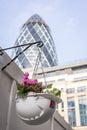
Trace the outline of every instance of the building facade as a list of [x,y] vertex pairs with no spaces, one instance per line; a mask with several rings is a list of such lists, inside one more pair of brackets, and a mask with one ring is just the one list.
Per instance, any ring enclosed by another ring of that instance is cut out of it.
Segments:
[[[31,17],[30,18],[30,19],[25,22],[21,29],[20,35],[18,37],[15,43],[15,45],[19,45],[41,41],[43,42],[43,45],[40,50],[41,52],[42,59],[42,63],[43,67],[50,67],[58,65],[57,54],[56,55],[55,45],[52,37],[51,32],[49,27],[39,15],[36,14]],[[32,46],[20,55],[16,60],[17,65],[21,68],[25,68],[34,67],[35,65],[38,54],[38,49],[36,45],[34,45]],[[12,57],[14,57],[20,53],[25,47],[21,47],[16,49],[13,51]]]
[[[64,65],[62,66],[52,67],[45,69],[44,70],[46,79],[45,79],[47,83],[52,83],[53,85],[53,87],[55,87],[61,90],[62,94],[61,93],[62,102],[57,106],[57,110],[61,115],[70,125],[74,130],[87,130],[87,61],[82,61],[71,64]],[[43,75],[41,70],[38,70],[37,77],[39,80],[44,82],[44,80]],[[28,72],[33,72],[30,70],[28,70]],[[26,71],[27,71],[27,69],[23,70]],[[32,73],[31,74],[32,76]]]
[[0,57],[0,130],[46,130],[44,129],[49,130],[72,130],[72,129],[66,122],[58,113],[57,110],[54,114],[53,118],[49,119],[50,120],[46,122],[41,125],[29,125],[23,122],[18,116],[16,109],[16,102],[17,84],[15,83],[20,83],[22,79],[23,73],[21,70],[14,62],[6,67],[3,72],[3,70],[1,70],[10,60],[11,62],[11,58],[4,52],[5,53],[1,56]]

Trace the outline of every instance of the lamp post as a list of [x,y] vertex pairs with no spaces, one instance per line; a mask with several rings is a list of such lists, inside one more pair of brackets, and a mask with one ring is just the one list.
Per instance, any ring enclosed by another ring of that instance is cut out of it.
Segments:
[[28,46],[26,48],[17,55],[8,63],[7,62],[7,66],[6,64],[2,69],[3,70],[9,65],[20,55],[30,47],[33,45],[37,44],[38,47],[42,47],[43,45],[42,41],[35,41],[37,42],[29,43],[25,44],[11,47],[2,49],[0,49],[0,55],[1,55],[5,54],[3,52],[6,50],[17,48],[25,46]]

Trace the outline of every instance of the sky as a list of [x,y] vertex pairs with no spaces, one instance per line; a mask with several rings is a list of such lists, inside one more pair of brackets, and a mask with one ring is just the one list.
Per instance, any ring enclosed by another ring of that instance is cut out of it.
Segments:
[[[58,58],[59,65],[69,63],[82,60],[87,59],[87,0],[13,0],[15,1],[9,0],[0,0],[0,46],[3,48],[14,46],[14,44],[17,38],[20,33],[20,30],[23,24],[34,14],[39,14],[48,25],[50,27],[52,36],[55,44]],[[5,51],[10,55],[11,55],[11,52],[9,51]]]

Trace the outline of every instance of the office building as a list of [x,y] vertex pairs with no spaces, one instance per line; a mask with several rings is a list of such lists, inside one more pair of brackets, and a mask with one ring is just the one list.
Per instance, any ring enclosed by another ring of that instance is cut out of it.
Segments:
[[[36,15],[31,16],[23,25],[21,29],[20,34],[17,39],[15,43],[15,45],[20,45],[24,44],[31,43],[38,41],[42,41],[44,45],[43,46],[40,50],[41,50],[42,62],[42,66],[48,68],[46,67],[50,67],[58,65],[57,54],[56,55],[55,45],[52,37],[51,32],[49,27],[39,15],[35,14]],[[32,46],[20,55],[16,60],[17,65],[21,68],[23,68],[34,67],[35,65],[38,53],[38,49],[37,49],[36,45],[34,45]],[[12,56],[13,57],[14,57],[20,53],[25,47],[22,47],[14,49]],[[40,68],[40,65],[39,66]]]
[[[61,90],[62,94],[61,93],[62,102],[57,107],[58,112],[60,113],[63,118],[67,121],[74,130],[87,130],[87,60],[83,61],[81,61],[65,65],[63,65],[55,67],[50,67],[46,69],[44,69],[46,79],[45,79],[47,83],[52,83],[53,85],[53,87],[55,87]],[[41,70],[38,70],[37,77],[39,80],[44,82],[44,77]],[[32,76],[32,70],[30,70],[24,69],[25,72],[30,72]]]

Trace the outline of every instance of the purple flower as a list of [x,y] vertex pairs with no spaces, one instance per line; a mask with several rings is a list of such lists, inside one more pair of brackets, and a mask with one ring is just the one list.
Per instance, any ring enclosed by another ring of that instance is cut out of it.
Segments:
[[23,78],[22,83],[26,84],[24,83],[29,83],[29,79],[24,79]]
[[22,83],[25,83],[23,84],[28,83],[29,83],[29,79],[28,78],[29,74],[30,73],[26,72],[23,77],[22,79]]
[[30,73],[26,72],[23,77],[23,79],[28,79],[29,74]]
[[37,79],[30,79],[29,82],[30,85],[37,84],[38,83]]

